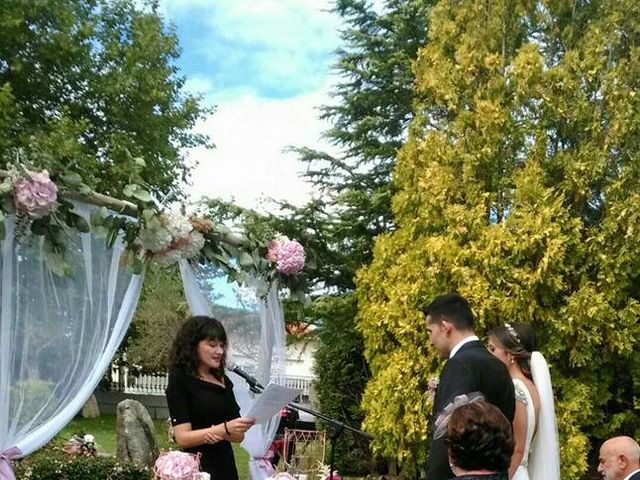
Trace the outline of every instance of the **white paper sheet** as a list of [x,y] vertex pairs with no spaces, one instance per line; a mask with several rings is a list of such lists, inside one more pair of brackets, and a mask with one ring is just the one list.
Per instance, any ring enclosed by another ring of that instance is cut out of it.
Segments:
[[257,423],[262,423],[268,420],[278,413],[285,405],[301,394],[301,390],[290,388],[270,382],[266,387],[261,394],[257,395],[256,399],[251,407],[243,416],[254,418]]

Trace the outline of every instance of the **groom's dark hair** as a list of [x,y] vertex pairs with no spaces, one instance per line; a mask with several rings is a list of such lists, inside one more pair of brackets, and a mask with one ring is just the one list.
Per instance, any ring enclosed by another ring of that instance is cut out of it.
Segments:
[[459,330],[465,331],[473,329],[474,317],[470,306],[466,299],[456,292],[452,292],[436,297],[432,302],[422,309],[423,314],[428,318],[430,323],[440,323],[445,320],[453,324]]

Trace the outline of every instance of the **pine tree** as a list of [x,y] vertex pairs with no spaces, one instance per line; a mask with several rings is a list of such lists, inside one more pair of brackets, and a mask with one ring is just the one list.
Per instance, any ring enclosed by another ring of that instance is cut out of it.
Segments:
[[[343,21],[342,41],[335,70],[340,79],[333,92],[335,103],[321,108],[321,117],[330,120],[333,126],[325,135],[340,153],[334,156],[305,148],[296,149],[302,160],[308,163],[307,180],[318,188],[322,196],[302,208],[293,210],[287,221],[276,226],[280,230],[304,241],[314,255],[315,268],[308,269],[308,278],[315,291],[323,292],[305,311],[305,320],[320,326],[320,344],[316,358],[317,388],[320,410],[358,428],[363,417],[360,405],[363,390],[370,373],[363,355],[362,335],[355,327],[356,301],[353,291],[356,270],[371,260],[373,237],[394,228],[391,210],[392,185],[391,172],[411,119],[414,96],[412,63],[426,38],[428,9],[433,2],[428,0],[387,0],[379,12],[366,0],[338,0],[333,10]],[[336,452],[338,467],[341,473],[365,473],[373,468],[368,443],[347,433],[338,443]]]

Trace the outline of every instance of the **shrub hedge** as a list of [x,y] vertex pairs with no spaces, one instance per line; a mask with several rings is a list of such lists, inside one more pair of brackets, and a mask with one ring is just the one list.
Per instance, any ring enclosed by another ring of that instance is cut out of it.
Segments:
[[34,454],[13,462],[14,471],[18,480],[148,480],[153,480],[153,473],[149,468],[139,466],[134,464],[117,461],[115,457],[97,457],[71,456],[63,452],[59,446],[44,448]]

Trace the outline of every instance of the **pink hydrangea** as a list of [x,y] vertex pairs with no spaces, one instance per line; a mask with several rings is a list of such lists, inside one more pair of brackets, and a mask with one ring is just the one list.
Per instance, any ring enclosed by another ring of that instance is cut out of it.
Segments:
[[306,257],[304,248],[301,244],[294,240],[276,241],[270,243],[267,255],[267,259],[276,263],[276,267],[277,271],[285,275],[292,275],[301,271],[304,266]]
[[304,249],[301,244],[294,240],[281,245],[278,253],[277,270],[281,273],[287,275],[295,274],[302,270],[304,266],[306,257]]
[[156,461],[154,467],[154,472],[158,480],[192,480],[197,475],[200,470],[200,465],[199,456],[184,452],[172,451],[161,453]]
[[56,208],[57,190],[55,183],[50,180],[48,172],[44,170],[40,173],[29,173],[28,176],[19,178],[15,183],[14,188],[14,202],[17,211],[32,218],[41,218],[49,214]]
[[85,435],[83,436],[75,435],[63,445],[63,451],[69,455],[90,456],[96,456],[97,453],[94,435]]

